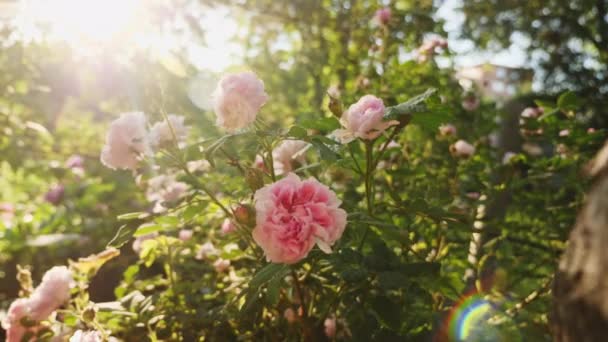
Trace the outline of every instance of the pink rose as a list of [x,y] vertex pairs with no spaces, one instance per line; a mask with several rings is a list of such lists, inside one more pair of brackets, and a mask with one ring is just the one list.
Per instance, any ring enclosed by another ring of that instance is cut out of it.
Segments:
[[83,157],[77,154],[71,156],[66,160],[65,165],[66,168],[84,168],[84,161]]
[[296,321],[297,317],[295,310],[291,308],[287,308],[284,312],[283,316],[290,324],[294,323]]
[[223,258],[218,258],[213,264],[214,267],[216,272],[221,273],[226,271],[230,266],[230,260],[222,259]]
[[130,112],[121,114],[119,118],[112,122],[106,137],[106,141],[101,153],[101,162],[106,166],[113,169],[128,169],[135,170],[137,167],[142,155],[150,153],[149,140],[147,129],[147,121],[144,113],[140,112]]
[[28,316],[37,321],[44,320],[54,311],[58,308],[70,298],[70,288],[73,282],[71,271],[66,266],[55,266],[45,273],[40,284],[36,288],[29,299],[29,312]]
[[176,202],[186,194],[188,190],[188,185],[183,182],[176,181],[174,176],[160,175],[150,178],[148,181],[148,188],[146,192],[146,196],[149,201],[157,204],[154,212],[162,212],[166,209],[163,204]]
[[442,124],[444,125],[440,125],[439,128],[440,135],[445,136],[452,136],[456,134],[457,132],[457,130],[455,126],[451,124]]
[[2,322],[2,326],[6,331],[6,336],[7,342],[20,342],[25,334],[27,330],[24,326],[20,324],[21,319],[27,316],[29,308],[28,307],[29,300],[25,298],[19,298],[12,302],[9,308],[6,316]]
[[243,72],[241,73],[231,74],[227,75],[222,78],[213,94],[213,100],[215,112],[217,116],[217,125],[231,132],[241,129],[253,123],[259,111],[269,98],[264,89],[264,83],[252,72]]
[[56,184],[58,185],[55,185],[49,190],[47,192],[44,196],[45,201],[46,201],[54,205],[58,205],[62,200],[64,196],[65,190],[64,186],[60,184]]
[[158,236],[158,232],[154,232],[152,233],[143,235],[136,237],[132,244],[132,248],[135,253],[139,254],[141,251],[143,242],[154,238]]
[[188,127],[184,123],[185,117],[171,114],[167,116],[169,124],[166,119],[155,123],[150,130],[150,142],[153,147],[158,148],[171,142],[174,140],[174,133],[178,144],[182,143],[186,140],[188,133]]
[[563,129],[565,130],[561,130],[559,133],[559,136],[562,137],[568,136],[570,133],[571,132],[567,129]]
[[181,229],[178,234],[178,238],[182,241],[187,241],[191,239],[193,235],[193,231],[190,229]]
[[98,331],[92,330],[94,331],[87,331],[77,330],[72,336],[69,340],[69,342],[100,342],[104,341],[103,338],[102,334]]
[[372,95],[365,95],[356,103],[350,106],[348,110],[343,115],[340,121],[345,129],[335,130],[334,135],[343,143],[347,143],[357,138],[372,140],[376,138],[384,132],[389,127],[400,123],[394,120],[390,121],[384,121],[383,117],[385,113],[385,107],[382,100]]
[[218,253],[218,252],[214,245],[210,242],[205,242],[199,249],[195,258],[199,260],[206,259],[207,259],[212,255],[214,255]]
[[274,149],[272,154],[273,158],[273,164],[276,175],[281,175],[293,171],[294,167],[294,162],[300,163],[304,163],[305,159],[304,153],[309,144],[307,142],[299,140],[284,140],[281,144]]
[[475,147],[467,142],[463,140],[458,140],[457,142],[450,146],[450,150],[452,154],[458,157],[462,157],[465,158],[469,157],[475,153]]
[[521,117],[526,118],[532,118],[530,119],[538,118],[543,112],[542,108],[534,107],[528,107],[524,109],[520,115]]
[[327,253],[331,253],[331,247],[341,236],[345,228],[347,220],[347,213],[339,207],[341,202],[329,188],[312,178],[302,181],[297,175],[290,173],[284,178],[260,189],[255,193],[256,225],[253,231],[253,237],[256,242],[263,249],[268,260],[275,263],[282,263],[293,264],[306,257],[310,250],[317,244],[321,250]]
[[331,318],[326,318],[324,322],[324,331],[327,337],[331,338],[335,337],[337,328],[336,319],[335,317],[329,317]]
[[480,104],[480,100],[475,96],[469,96],[462,100],[462,107],[467,111],[472,111],[476,110],[479,106]]
[[391,18],[391,13],[392,15],[391,9],[387,7],[379,9],[375,12],[374,18],[379,25],[387,25],[389,22]]
[[226,235],[236,231],[236,227],[232,221],[230,219],[226,218],[223,222],[221,226],[221,233],[224,235]]

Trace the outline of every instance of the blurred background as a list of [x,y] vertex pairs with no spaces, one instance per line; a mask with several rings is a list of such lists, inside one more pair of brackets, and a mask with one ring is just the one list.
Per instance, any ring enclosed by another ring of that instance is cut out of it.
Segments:
[[[333,85],[339,89],[346,104],[366,93],[376,93],[392,105],[433,86],[452,107],[454,120],[472,140],[485,138],[514,123],[521,110],[538,99],[550,102],[567,89],[576,93],[580,101],[571,129],[579,134],[571,136],[577,154],[560,178],[547,181],[566,192],[540,198],[514,198],[512,208],[520,208],[510,221],[522,228],[537,227],[557,242],[546,249],[544,276],[553,272],[553,262],[572,222],[584,187],[576,180],[581,164],[596,150],[608,125],[606,110],[608,43],[607,1],[519,0],[291,0],[40,0],[0,1],[0,304],[16,296],[18,289],[15,274],[17,264],[32,264],[35,280],[50,266],[102,250],[117,229],[116,215],[149,209],[150,205],[129,172],[108,170],[98,160],[107,125],[122,112],[135,110],[149,112],[151,122],[161,118],[160,110],[185,115],[197,140],[216,130],[209,96],[222,72],[252,69],[262,78],[272,99],[264,109],[269,123],[279,125],[328,116],[326,90]],[[92,286],[92,300],[112,300],[113,290],[133,254],[127,249],[120,261],[107,266]],[[419,49],[428,39],[447,38],[447,48],[421,62]],[[503,130],[500,151],[522,151],[522,140],[516,131]],[[390,25],[380,30],[372,19],[377,9],[386,6],[393,10]],[[459,104],[471,94],[482,102],[478,115],[463,110]],[[570,212],[566,213],[534,216],[534,211],[555,202]],[[555,141],[540,141],[540,154],[555,156]],[[503,155],[491,155],[498,162]]]

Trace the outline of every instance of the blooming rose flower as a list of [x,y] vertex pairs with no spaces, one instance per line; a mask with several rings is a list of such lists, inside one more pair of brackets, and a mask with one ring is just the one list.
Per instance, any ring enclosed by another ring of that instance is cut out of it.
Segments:
[[391,13],[392,15],[391,9],[387,7],[379,9],[375,12],[374,18],[379,25],[387,25],[389,22],[391,18]]
[[84,166],[84,158],[81,156],[77,154],[71,156],[66,160],[65,165],[66,168],[83,168]]
[[204,172],[208,171],[211,166],[209,162],[208,161],[203,159],[204,160],[199,160],[191,161],[187,162],[187,168],[189,172],[194,173],[200,172]]
[[196,258],[197,260],[205,259],[209,258],[209,256],[217,254],[217,250],[214,245],[210,242],[205,242],[200,248],[197,253]]
[[562,137],[568,136],[570,134],[570,130],[566,129],[563,129],[565,130],[561,130],[559,133],[559,136]]
[[444,124],[439,126],[439,131],[440,135],[445,136],[452,136],[456,134],[457,132],[457,130],[455,126],[451,124]]
[[347,220],[347,213],[339,207],[341,202],[329,188],[312,178],[302,181],[297,175],[290,173],[284,178],[260,189],[255,193],[256,225],[252,234],[256,243],[262,247],[268,260],[275,263],[284,263],[291,264],[303,259],[316,244],[326,253],[331,253],[331,247],[341,236],[345,228]]
[[40,284],[36,288],[29,299],[28,305],[29,309],[28,316],[37,321],[44,320],[54,311],[58,308],[70,298],[70,288],[73,282],[72,273],[66,266],[55,266],[45,273]]
[[222,259],[223,258],[218,258],[213,264],[214,267],[216,272],[221,273],[226,271],[230,266],[230,260]]
[[25,298],[19,298],[14,301],[10,306],[7,313],[6,317],[2,320],[2,326],[6,331],[6,336],[7,342],[20,342],[27,330],[20,322],[23,317],[27,316],[29,308],[28,307],[29,300]]
[[538,107],[528,107],[524,109],[520,115],[521,117],[526,118],[530,118],[532,119],[537,118],[543,113],[543,109]]
[[537,144],[527,142],[522,145],[522,150],[532,156],[539,156],[543,154],[543,150],[542,147]]
[[356,103],[350,106],[348,110],[343,115],[340,121],[344,129],[335,130],[334,135],[343,143],[347,143],[357,138],[369,140],[375,139],[389,127],[400,123],[396,120],[388,121],[384,121],[383,117],[385,113],[385,107],[382,100],[372,95],[365,95]]
[[587,129],[587,133],[590,134],[592,134],[596,132],[596,129],[592,127],[591,127]]
[[325,319],[324,324],[324,331],[327,337],[332,338],[335,336],[337,328],[336,319],[335,317],[330,317]]
[[475,147],[469,143],[463,140],[459,140],[454,143],[454,144],[450,146],[450,151],[451,151],[453,155],[466,158],[469,157],[475,153]]
[[143,235],[136,237],[132,244],[132,248],[135,253],[139,254],[141,251],[142,245],[144,241],[152,239],[158,236],[158,233],[154,232],[152,233]]
[[77,330],[69,340],[69,342],[101,342],[103,341],[103,337],[99,331],[87,331]]
[[193,235],[193,231],[190,229],[181,229],[178,234],[178,238],[183,241],[187,241],[191,239]]
[[258,112],[269,98],[264,89],[264,83],[252,72],[241,72],[243,73],[230,74],[223,77],[220,81],[212,96],[215,112],[217,116],[217,125],[231,132],[238,130],[247,126],[254,122]]
[[188,189],[188,185],[182,182],[176,181],[173,176],[164,175],[160,175],[150,178],[148,181],[148,188],[146,192],[146,198],[151,202],[155,202],[157,205],[154,210],[156,212],[163,212],[166,208],[162,205],[165,203],[172,203],[178,200],[185,195]]
[[61,184],[57,184],[52,187],[44,196],[45,201],[46,201],[54,205],[58,205],[62,200],[64,196],[65,191],[65,187]]
[[106,137],[106,141],[101,153],[101,162],[106,166],[113,169],[127,169],[136,170],[141,156],[150,153],[149,138],[147,128],[147,121],[144,113],[140,112],[130,112],[121,114],[119,118],[112,122]]
[[226,218],[223,222],[221,226],[221,233],[224,235],[226,235],[235,231],[236,231],[236,227],[234,224],[231,219]]
[[429,60],[435,53],[437,48],[446,49],[448,45],[447,40],[438,37],[425,41],[416,51],[418,63],[423,63]]
[[[156,148],[157,148],[174,140],[173,134],[174,134],[178,144],[183,143],[188,135],[188,127],[184,123],[185,117],[171,114],[167,116],[169,123],[165,120],[157,122],[153,125],[150,131],[150,144]],[[171,128],[174,132],[172,134]],[[171,126],[168,126],[170,122]]]
[[480,100],[475,96],[469,96],[462,100],[462,107],[467,111],[472,111],[476,110],[479,106],[480,104]]
[[291,308],[287,308],[284,312],[283,316],[290,324],[295,322],[297,318],[297,316],[295,310]]
[[509,164],[517,155],[516,153],[509,151],[503,155],[502,163],[505,164]]
[[309,145],[307,142],[299,140],[284,140],[281,144],[274,149],[272,154],[273,158],[273,166],[277,175],[281,175],[294,170],[294,161],[302,164],[305,160],[305,156],[304,153]]

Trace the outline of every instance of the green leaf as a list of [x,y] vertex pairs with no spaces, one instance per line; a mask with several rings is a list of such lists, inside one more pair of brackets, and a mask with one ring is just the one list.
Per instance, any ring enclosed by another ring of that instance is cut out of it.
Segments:
[[400,326],[401,321],[401,317],[400,306],[388,298],[389,297],[381,296],[373,299],[371,303],[373,313],[383,326],[393,330],[398,330]]
[[573,92],[572,91],[569,91],[562,93],[559,97],[557,101],[557,105],[560,110],[567,111],[572,111],[577,109],[581,106],[582,102],[580,98]]
[[400,266],[400,273],[408,277],[438,276],[440,271],[440,264],[435,262],[414,262],[416,263],[411,263]]
[[115,235],[112,239],[107,245],[107,247],[112,247],[119,248],[121,247],[130,240],[134,233],[138,229],[139,224],[132,223],[138,221],[133,221],[128,223],[121,226]]
[[137,237],[140,236],[149,234],[162,230],[163,228],[162,226],[155,224],[148,223],[146,224],[140,225],[134,233],[133,236]]
[[437,90],[433,88],[429,88],[423,93],[413,97],[407,101],[392,107],[387,108],[384,118],[386,120],[397,120],[405,116],[408,116],[414,113],[422,112],[426,111],[425,101],[435,94]]
[[133,213],[128,213],[117,216],[117,218],[119,221],[123,221],[137,219],[141,219],[145,218],[149,216],[149,213],[143,212],[131,212]]
[[280,296],[280,291],[282,279],[281,277],[273,277],[268,283],[266,290],[266,298],[269,305],[274,306],[279,302]]
[[299,139],[304,139],[308,136],[307,131],[306,129],[298,126],[292,126],[288,132],[288,136],[293,137]]
[[380,286],[383,290],[392,290],[401,288],[405,287],[408,283],[408,277],[400,272],[392,271],[388,271],[384,272],[378,272],[378,282]]
[[324,118],[305,120],[300,121],[298,125],[306,129],[313,129],[327,132],[332,131],[340,127],[338,120],[334,117],[326,117]]
[[289,271],[289,267],[283,264],[279,264],[269,263],[257,272],[249,282],[249,287],[253,289],[259,289],[263,285],[271,280],[276,277],[283,278]]
[[319,153],[321,158],[321,159],[329,161],[334,161],[338,159],[341,159],[339,154],[326,145],[326,144],[316,137],[310,140],[311,143]]

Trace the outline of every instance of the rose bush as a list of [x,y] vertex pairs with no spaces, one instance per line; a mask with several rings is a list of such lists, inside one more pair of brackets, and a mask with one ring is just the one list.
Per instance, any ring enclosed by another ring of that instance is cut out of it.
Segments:
[[[14,117],[0,111],[5,124],[22,139],[3,139],[2,187],[0,260],[7,271],[17,270],[17,282],[2,272],[2,305],[7,311],[2,320],[9,340],[229,341],[234,340],[425,340],[454,341],[474,339],[476,329],[490,338],[506,337],[514,341],[547,337],[548,290],[555,258],[561,249],[583,191],[577,172],[603,139],[605,130],[589,126],[584,105],[575,94],[523,97],[497,106],[477,90],[462,90],[452,77],[453,70],[439,68],[436,59],[451,57],[445,39],[422,37],[421,32],[441,33],[422,7],[416,16],[396,5],[378,9],[354,4],[307,18],[301,32],[307,43],[291,55],[274,48],[251,49],[250,71],[225,74],[218,83],[206,84],[212,110],[202,111],[186,101],[184,73],[167,70],[170,63],[131,65],[141,75],[150,75],[149,70],[162,70],[139,84],[142,100],[131,113],[132,98],[100,98],[96,114],[107,123],[91,125],[96,130],[68,125],[86,109],[79,108],[51,134],[33,123],[35,108]],[[256,27],[272,37],[281,36],[262,19]],[[315,19],[324,27],[319,36],[306,31]],[[339,10],[341,27],[327,25]],[[411,49],[412,60],[403,60],[403,48]],[[13,96],[8,102],[18,104],[24,100]],[[18,89],[18,83],[10,83],[6,89]],[[31,271],[16,264],[32,264]]]

